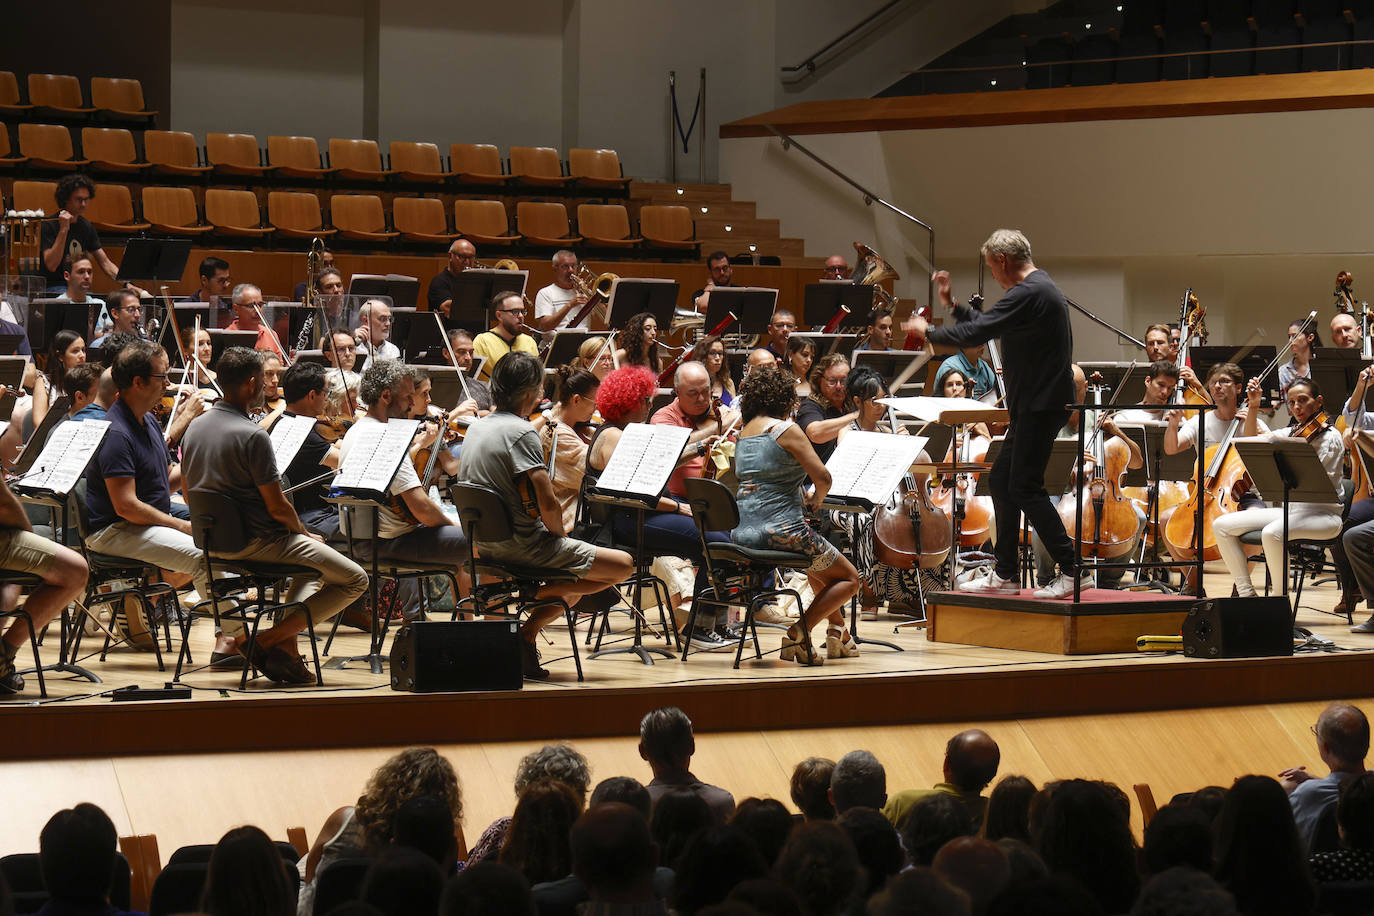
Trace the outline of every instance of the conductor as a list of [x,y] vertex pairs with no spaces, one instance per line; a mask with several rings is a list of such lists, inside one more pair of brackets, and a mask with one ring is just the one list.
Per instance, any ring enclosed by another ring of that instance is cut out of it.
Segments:
[[902,327],[944,350],[965,349],[1000,338],[1010,423],[1003,445],[990,471],[990,485],[997,523],[994,570],[959,586],[960,590],[994,594],[1018,594],[1017,565],[1020,519],[1023,512],[1061,571],[1048,585],[1033,592],[1036,598],[1060,599],[1073,595],[1076,551],[1044,487],[1044,473],[1054,441],[1069,415],[1064,405],[1073,402],[1074,388],[1071,368],[1072,336],[1065,297],[1047,273],[1033,264],[1030,243],[1019,230],[998,229],[983,244],[981,252],[990,273],[1007,294],[987,311],[976,311],[953,300],[948,271],[936,271],[933,277],[941,302],[952,310],[957,323],[951,327],[929,327],[925,319],[915,314]]

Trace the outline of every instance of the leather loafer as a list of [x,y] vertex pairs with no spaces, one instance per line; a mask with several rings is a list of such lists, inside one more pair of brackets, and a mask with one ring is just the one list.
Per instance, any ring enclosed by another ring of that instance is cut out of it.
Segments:
[[1352,633],[1369,634],[1374,634],[1374,616],[1372,616],[1364,622],[1350,628]]
[[522,639],[520,645],[523,677],[527,679],[542,680],[549,678],[550,674],[548,670],[540,666],[538,649],[533,643]]
[[276,682],[295,685],[312,685],[316,683],[315,677],[306,665],[303,656],[288,652],[279,646],[273,646],[265,650],[259,649],[260,669],[265,676]]

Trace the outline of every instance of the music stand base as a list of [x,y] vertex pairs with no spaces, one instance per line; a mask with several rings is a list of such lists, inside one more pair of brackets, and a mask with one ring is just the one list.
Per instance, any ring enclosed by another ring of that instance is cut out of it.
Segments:
[[345,670],[350,662],[368,662],[372,674],[378,675],[383,674],[386,661],[378,652],[369,654],[347,657],[332,657],[321,666],[326,669],[337,670]]
[[670,659],[676,658],[676,654],[672,651],[659,647],[650,647],[639,644],[609,648],[595,652],[588,657],[592,659],[597,659],[605,656],[617,654],[636,654],[642,663],[651,666],[655,665],[650,653],[656,653]]
[[[103,679],[81,666],[74,663],[60,662],[54,664],[42,666],[42,671],[46,674],[50,673],[74,675],[95,684],[103,684]],[[31,667],[26,669],[21,669],[17,672],[22,675],[36,674],[39,669]]]

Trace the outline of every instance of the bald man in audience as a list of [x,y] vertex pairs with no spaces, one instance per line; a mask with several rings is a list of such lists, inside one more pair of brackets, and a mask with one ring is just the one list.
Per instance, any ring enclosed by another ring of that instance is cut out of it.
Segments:
[[477,253],[473,242],[461,237],[453,242],[448,251],[448,262],[445,268],[431,280],[427,292],[427,300],[430,311],[436,312],[448,318],[450,314],[456,277],[464,271],[473,268],[476,264]]
[[836,254],[828,257],[825,261],[821,280],[843,280],[849,278],[849,266],[844,256]]
[[1361,347],[1361,339],[1360,324],[1351,313],[1339,313],[1330,320],[1330,329],[1332,342],[1334,347],[1344,349],[1354,349]]
[[954,735],[947,744],[943,767],[944,781],[929,789],[910,789],[891,795],[883,809],[883,813],[893,825],[898,825],[913,805],[923,798],[936,793],[943,793],[954,797],[967,812],[974,832],[980,828],[987,808],[987,799],[981,794],[996,776],[1000,762],[1000,750],[994,739],[981,729],[970,729]]
[[1366,759],[1370,742],[1370,728],[1367,718],[1357,706],[1333,702],[1323,710],[1313,728],[1319,756],[1329,772],[1325,777],[1317,777],[1301,765],[1282,771],[1278,776],[1288,794],[1295,821],[1308,854],[1333,850],[1337,841],[1335,826],[1330,817],[1338,802],[1342,786],[1366,771]]

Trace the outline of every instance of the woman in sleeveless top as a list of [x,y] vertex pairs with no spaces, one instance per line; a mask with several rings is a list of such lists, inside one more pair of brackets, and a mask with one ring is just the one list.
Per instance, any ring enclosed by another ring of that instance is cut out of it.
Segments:
[[545,456],[549,464],[554,494],[561,507],[566,531],[572,531],[576,523],[579,498],[586,464],[587,442],[581,432],[588,428],[596,409],[596,397],[600,382],[592,372],[570,366],[560,367],[555,378],[555,399],[548,421],[539,431]]
[[[732,535],[736,543],[747,547],[804,553],[813,559],[805,572],[815,594],[801,621],[788,630],[782,644],[780,659],[813,666],[823,661],[810,642],[809,633],[822,619],[827,621],[826,655],[830,658],[857,656],[858,648],[844,624],[843,608],[859,589],[858,574],[853,565],[806,523],[803,507],[818,508],[829,490],[832,478],[804,433],[789,418],[797,401],[792,377],[777,367],[752,372],[740,387],[743,425],[736,447],[736,472],[739,482],[737,498],[741,522]],[[815,490],[805,495],[801,487],[809,477]]]
[[620,335],[621,349],[616,352],[615,361],[617,365],[643,366],[652,371],[656,376],[662,372],[658,342],[658,330],[656,321],[652,314],[646,312],[634,315],[627,322]]

